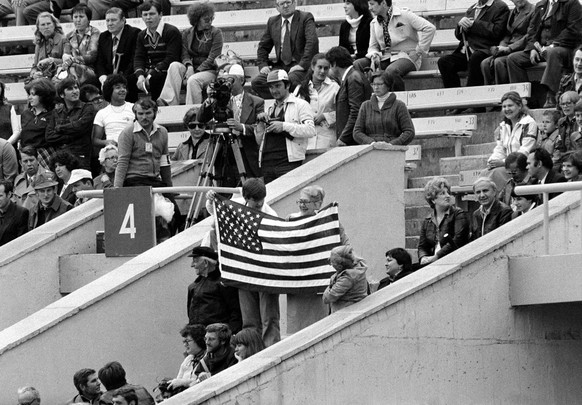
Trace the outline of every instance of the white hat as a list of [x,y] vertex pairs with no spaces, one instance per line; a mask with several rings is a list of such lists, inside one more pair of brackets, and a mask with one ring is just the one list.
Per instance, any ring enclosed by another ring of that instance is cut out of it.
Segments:
[[227,75],[232,76],[240,76],[244,77],[245,75],[244,68],[239,64],[235,64],[231,65],[228,71]]
[[288,75],[287,74],[285,70],[279,69],[280,70],[275,70],[270,72],[267,77],[267,83],[273,83],[281,81],[289,81]]
[[75,169],[73,170],[72,170],[70,178],[68,184],[73,184],[81,180],[86,179],[92,179],[92,176],[90,171],[85,169]]

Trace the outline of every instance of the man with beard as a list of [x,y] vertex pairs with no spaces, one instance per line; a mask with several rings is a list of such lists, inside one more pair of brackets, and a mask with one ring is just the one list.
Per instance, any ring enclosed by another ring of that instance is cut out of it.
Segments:
[[200,362],[194,371],[197,376],[199,381],[203,381],[237,363],[236,358],[234,354],[234,350],[230,344],[232,334],[228,325],[220,323],[216,323],[207,326],[205,338],[207,353]]

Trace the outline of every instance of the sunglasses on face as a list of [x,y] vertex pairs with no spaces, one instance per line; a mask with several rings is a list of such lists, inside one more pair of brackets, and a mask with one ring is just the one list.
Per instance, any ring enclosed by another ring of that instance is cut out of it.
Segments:
[[197,122],[191,122],[187,124],[187,128],[190,129],[204,129],[206,128],[206,124]]

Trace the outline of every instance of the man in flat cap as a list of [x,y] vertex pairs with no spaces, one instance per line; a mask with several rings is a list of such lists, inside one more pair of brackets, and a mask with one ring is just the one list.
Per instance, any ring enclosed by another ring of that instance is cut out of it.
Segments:
[[205,326],[215,323],[227,323],[234,334],[242,328],[242,320],[237,289],[225,285],[221,279],[221,275],[218,265],[218,254],[209,247],[195,247],[189,256],[193,259],[190,267],[194,268],[198,277],[188,288],[187,308],[188,310],[189,324],[201,324]]
[[72,205],[62,199],[57,193],[57,186],[58,184],[56,175],[53,172],[47,171],[37,175],[32,184],[39,201],[31,208],[29,215],[29,230],[34,229],[55,218],[63,214],[72,208]]

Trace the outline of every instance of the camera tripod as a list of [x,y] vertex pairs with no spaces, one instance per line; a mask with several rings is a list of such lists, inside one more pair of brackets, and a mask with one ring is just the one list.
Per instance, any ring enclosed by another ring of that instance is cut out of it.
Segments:
[[[241,182],[246,181],[246,172],[240,149],[240,142],[236,135],[233,134],[229,127],[215,127],[210,134],[210,138],[205,151],[199,175],[196,186],[207,187],[212,180],[213,186],[218,186],[214,172],[216,159],[222,150],[226,156],[228,145],[231,149],[236,163],[238,176]],[[188,214],[185,227],[188,228],[193,225],[200,212],[204,195],[201,191],[193,194]],[[229,162],[225,159],[225,165]],[[221,168],[226,170],[226,167]]]

